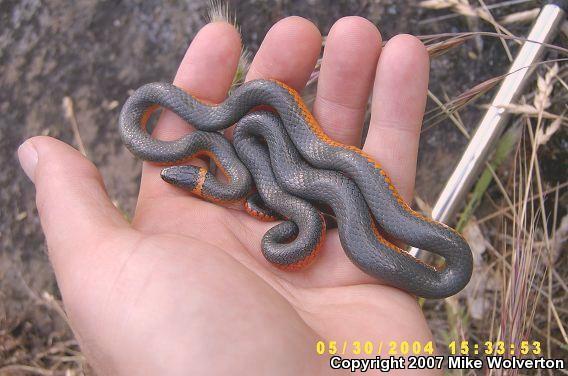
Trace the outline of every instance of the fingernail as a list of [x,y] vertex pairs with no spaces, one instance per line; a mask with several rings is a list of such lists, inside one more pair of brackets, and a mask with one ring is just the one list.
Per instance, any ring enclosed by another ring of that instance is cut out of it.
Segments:
[[20,164],[22,168],[30,180],[34,183],[35,171],[38,161],[38,154],[36,148],[30,141],[26,141],[20,145],[17,152]]

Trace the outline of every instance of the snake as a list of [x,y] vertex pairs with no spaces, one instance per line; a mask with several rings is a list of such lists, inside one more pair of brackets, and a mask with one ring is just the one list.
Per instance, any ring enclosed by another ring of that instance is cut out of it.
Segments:
[[[248,213],[262,220],[284,219],[263,236],[261,247],[264,256],[275,265],[286,270],[302,269],[313,262],[322,245],[326,229],[326,221],[317,205],[330,206],[336,220],[341,244],[348,258],[362,271],[381,281],[420,297],[438,299],[454,295],[465,287],[471,278],[474,261],[469,245],[457,231],[412,209],[399,194],[388,175],[377,161],[359,148],[334,141],[326,135],[296,90],[279,81],[260,79],[247,82],[235,89],[221,104],[208,103],[169,83],[149,83],[136,90],[125,103],[120,114],[119,129],[124,144],[137,158],[169,166],[162,170],[162,177],[165,181],[189,190],[203,199],[217,203],[243,201]],[[164,141],[152,137],[146,126],[153,111],[161,107],[170,110],[197,130],[176,140]],[[414,257],[397,245],[396,241],[431,252],[444,258],[444,265],[435,267]],[[199,156],[209,156],[225,177],[223,182],[206,169],[181,164]],[[235,129],[232,144],[220,133],[233,125]],[[258,192],[249,195],[254,186]]]

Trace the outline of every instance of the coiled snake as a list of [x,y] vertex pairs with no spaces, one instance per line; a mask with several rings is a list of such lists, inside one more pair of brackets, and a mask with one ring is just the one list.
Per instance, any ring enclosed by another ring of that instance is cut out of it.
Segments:
[[[336,219],[342,246],[352,262],[365,272],[391,285],[425,298],[443,298],[457,293],[468,283],[472,272],[472,254],[466,241],[453,229],[413,211],[398,194],[386,173],[376,161],[356,147],[340,144],[326,136],[296,91],[281,82],[269,80],[255,80],[243,84],[219,105],[207,104],[171,84],[153,83],[142,86],[125,103],[120,116],[120,132],[123,142],[139,159],[173,166],[162,169],[162,177],[165,181],[187,189],[206,200],[218,203],[245,200],[254,184],[259,192],[247,198],[244,205],[249,213],[266,221],[280,216],[286,220],[271,229],[264,235],[261,246],[264,256],[278,267],[291,270],[306,266],[313,261],[322,243],[326,229],[326,220],[317,205],[324,205],[332,209]],[[169,109],[196,128],[193,132],[175,141],[162,141],[151,137],[145,127],[151,112],[159,106]],[[445,266],[439,270],[415,258],[385,238],[383,234],[412,246],[444,256]],[[178,165],[199,155],[209,156],[228,179],[228,183],[222,182],[204,168]],[[218,132],[236,124],[233,145]],[[276,112],[250,111],[260,105],[272,108]]]

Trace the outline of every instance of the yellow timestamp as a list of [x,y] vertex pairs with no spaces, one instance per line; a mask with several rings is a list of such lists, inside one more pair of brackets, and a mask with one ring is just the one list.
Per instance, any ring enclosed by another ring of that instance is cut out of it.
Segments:
[[321,340],[316,342],[316,351],[318,355],[385,355],[395,356],[418,355],[433,355],[435,352],[435,344],[431,341],[425,343],[418,341],[332,341],[334,340],[325,341]]
[[539,355],[542,353],[540,341],[522,341],[518,344],[514,343],[508,343],[504,341],[487,341],[480,343],[478,343],[465,340],[463,341],[453,341],[448,344],[448,348],[451,355],[477,355],[481,354],[488,355]]

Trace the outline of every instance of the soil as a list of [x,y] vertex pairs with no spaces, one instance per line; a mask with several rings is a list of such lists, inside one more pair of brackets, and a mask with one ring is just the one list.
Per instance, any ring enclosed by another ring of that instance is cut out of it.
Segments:
[[[208,1],[80,1],[0,0],[0,187],[0,367],[26,358],[22,354],[47,345],[49,341],[69,339],[73,336],[57,312],[41,303],[44,292],[58,297],[58,291],[48,259],[34,200],[34,188],[19,167],[16,156],[17,146],[28,137],[41,134],[55,137],[76,146],[70,122],[65,116],[62,105],[64,97],[71,97],[80,133],[88,156],[100,169],[111,198],[126,213],[133,213],[140,176],[140,164],[121,144],[117,129],[118,113],[130,91],[145,83],[160,80],[171,80],[189,42],[206,20]],[[266,32],[274,22],[288,15],[301,15],[313,21],[325,35],[335,20],[346,15],[362,15],[379,26],[385,40],[399,33],[428,34],[474,30],[493,31],[489,26],[457,17],[437,22],[423,22],[449,12],[425,11],[410,0],[357,1],[305,0],[235,1],[229,2],[240,25],[244,43],[252,53],[257,50]],[[482,39],[471,41],[457,49],[432,61],[430,89],[440,97],[453,96],[486,79],[504,73],[509,64],[500,41]],[[433,203],[466,143],[465,138],[448,120],[422,132],[416,194],[428,203]],[[550,184],[562,176],[556,161],[566,161],[565,143],[554,147],[550,153],[555,158],[543,169]],[[460,114],[469,131],[473,130],[483,110],[476,106],[470,106]],[[537,6],[530,3],[495,12],[496,17],[505,11],[510,12]],[[519,35],[525,35],[529,25],[518,25],[510,28]],[[477,103],[484,103],[490,97],[486,96]]]

